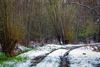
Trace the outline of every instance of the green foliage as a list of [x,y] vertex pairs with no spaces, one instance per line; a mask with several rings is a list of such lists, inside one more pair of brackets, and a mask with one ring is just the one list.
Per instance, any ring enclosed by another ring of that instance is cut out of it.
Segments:
[[89,21],[89,19],[83,24],[85,25],[81,25],[83,26],[79,28],[79,34],[78,35],[79,39],[85,38],[93,36],[96,31],[97,24],[96,26],[95,23],[90,19]]
[[8,61],[18,62],[22,62],[28,59],[25,57],[18,57],[20,56],[16,57],[18,56],[13,57],[9,57],[4,54],[6,53],[0,52],[0,64],[1,64]]

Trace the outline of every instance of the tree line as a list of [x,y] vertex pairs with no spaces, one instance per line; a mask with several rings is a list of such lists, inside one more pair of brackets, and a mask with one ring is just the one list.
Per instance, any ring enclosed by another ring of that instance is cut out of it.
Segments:
[[100,8],[100,1],[98,0],[0,0],[0,41],[2,49],[2,51],[9,55],[12,55],[14,50],[16,46],[16,43],[20,41],[26,41],[27,43],[26,42],[27,46],[29,41],[37,41],[39,42],[44,41],[45,43],[49,40],[56,39],[59,43],[60,44],[75,43],[75,42],[77,43],[81,41],[82,41],[86,42],[88,38],[89,40],[91,39],[97,42],[99,42],[100,40],[100,12],[99,14]]

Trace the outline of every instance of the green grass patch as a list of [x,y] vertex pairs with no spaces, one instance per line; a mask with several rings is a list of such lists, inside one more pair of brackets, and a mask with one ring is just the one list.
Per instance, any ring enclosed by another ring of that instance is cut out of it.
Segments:
[[[22,63],[27,61],[29,58],[27,57],[23,57],[18,54],[17,56],[9,57],[4,54],[6,53],[0,52],[0,67],[15,67],[16,64],[22,62]],[[33,49],[25,51],[26,52],[22,52],[19,54],[22,54],[32,50],[35,51],[37,50],[37,48],[33,48]]]
[[9,61],[18,62],[23,62],[27,60],[29,58],[17,56],[12,57],[8,57],[2,52],[0,52],[0,64],[3,64],[1,63]]

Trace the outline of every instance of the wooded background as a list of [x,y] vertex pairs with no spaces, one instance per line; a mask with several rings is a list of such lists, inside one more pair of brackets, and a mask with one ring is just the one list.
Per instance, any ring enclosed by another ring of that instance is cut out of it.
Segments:
[[[10,53],[11,51],[15,45],[14,44],[19,41],[36,41],[40,42],[42,41],[47,42],[48,40],[57,39],[60,44],[62,40],[62,43],[79,43],[80,41],[85,42],[88,40],[93,40],[96,42],[100,42],[100,0],[0,0],[0,42],[5,52],[9,50]],[[10,48],[10,50],[8,49],[6,48]],[[12,45],[14,46],[11,46]]]

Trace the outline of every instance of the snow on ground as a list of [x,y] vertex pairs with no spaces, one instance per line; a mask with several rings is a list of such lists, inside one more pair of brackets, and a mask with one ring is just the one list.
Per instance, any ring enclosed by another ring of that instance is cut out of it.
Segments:
[[[6,61],[1,65],[0,66],[8,67],[12,67],[10,66],[15,67],[30,67],[32,59],[33,59],[39,56],[43,56],[51,52],[52,50],[57,49],[63,47],[59,45],[50,44],[40,47],[38,47],[29,51],[25,53],[23,53],[17,56],[19,57],[23,57],[28,58],[27,60],[23,62],[24,61],[20,62],[16,62],[12,60],[10,61]],[[18,46],[18,50],[19,49],[23,51],[27,50],[28,48],[22,46]]]
[[[32,59],[36,58],[38,56],[42,56],[47,54],[56,49],[69,47],[73,46],[71,45],[66,45],[68,46],[64,45],[59,45],[51,44],[47,44],[47,45],[40,47],[35,48],[37,49],[32,49],[32,50],[25,53],[23,53],[17,56],[19,57],[23,57],[28,58],[27,60],[23,62],[24,61],[20,62],[10,61],[5,61],[2,66],[1,64],[1,66],[9,67],[13,66],[14,67],[29,67],[31,64]],[[19,49],[23,51],[28,50],[26,49],[30,49],[22,46],[18,46],[18,50]],[[5,65],[6,65],[7,66],[5,66]]]
[[32,59],[36,58],[37,56],[41,56],[45,55],[50,52],[52,51],[48,50],[50,51],[45,50],[39,51],[41,50],[35,50],[37,51],[32,50],[28,52],[20,55],[22,57],[27,57],[29,59],[25,62],[19,63],[18,62],[16,67],[29,67],[31,64]]
[[27,57],[29,60],[26,61],[21,63],[17,63],[16,66],[17,67],[29,67],[31,64],[32,59],[36,58],[37,56],[41,56],[46,55],[46,54],[51,52],[52,50],[57,49],[64,47],[65,46],[51,44],[47,44],[49,45],[46,45],[42,47],[37,47],[36,50],[32,50],[27,52],[20,55],[19,56],[23,57]]
[[[73,44],[63,45],[48,44],[47,45],[40,47],[36,47],[38,48],[32,49],[32,50],[25,53],[23,53],[17,56],[20,57],[24,57],[29,58],[25,61],[19,62],[10,61],[6,62],[5,63],[6,66],[3,67],[12,67],[10,66],[15,67],[30,67],[32,59],[33,59],[39,56],[43,56],[47,54],[56,49],[59,49],[57,50],[48,55],[43,61],[39,63],[36,67],[49,67],[47,66],[52,67],[58,67],[60,64],[59,65],[60,61],[60,56],[63,56],[67,51],[69,49],[73,47],[79,47],[84,45],[85,44],[71,45]],[[68,58],[70,62],[70,67],[95,67],[93,66],[98,65],[100,64],[100,54],[99,52],[95,52],[94,53],[93,48],[89,47],[85,48],[83,47],[81,48],[75,49],[71,51],[70,52],[68,56]],[[22,50],[24,50],[24,47],[21,47]],[[61,48],[66,48],[67,50],[66,50],[64,49],[60,49]],[[100,67],[100,66],[97,66],[99,67]]]
[[43,60],[38,64],[37,65],[36,67],[49,67],[47,66],[52,67],[59,67],[60,65],[61,60],[60,57],[64,55],[68,50],[63,49],[59,49],[51,53]]
[[83,47],[75,49],[71,51],[70,52],[68,56],[69,61],[70,65],[70,67],[100,67],[100,52],[93,51],[93,48],[89,46],[85,47]]
[[[48,44],[42,47],[43,51],[44,49],[47,50],[53,49],[66,48],[70,48],[83,46],[85,44],[80,44],[76,45],[74,44],[70,44],[60,45],[52,44]],[[41,50],[41,47],[40,48]],[[38,47],[38,49],[39,49],[39,48]]]
[[18,47],[17,48],[22,51],[32,50],[30,49],[32,48],[28,48],[24,46],[18,45]]
[[[27,58],[26,61],[19,62],[11,61],[13,60],[9,61],[2,62],[4,63],[1,65],[0,66],[5,67],[12,67],[10,66],[15,67],[30,67],[32,59],[36,58],[37,56],[41,56],[42,54],[42,56],[47,54],[48,53],[49,53],[53,50],[51,49],[45,48],[44,50],[44,47],[38,47],[35,49],[33,49],[25,53],[23,53],[17,56],[18,57],[23,57]],[[25,48],[27,47],[19,46],[19,49],[23,50],[23,51],[27,49]],[[46,50],[47,49],[49,50]]]

